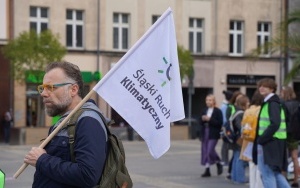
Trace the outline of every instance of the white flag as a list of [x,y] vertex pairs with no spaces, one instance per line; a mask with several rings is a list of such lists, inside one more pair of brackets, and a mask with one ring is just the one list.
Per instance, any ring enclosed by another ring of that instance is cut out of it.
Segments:
[[126,120],[145,141],[149,148],[151,154],[154,158],[158,158],[168,151],[170,144],[170,122],[178,121],[184,118],[184,111],[182,95],[180,75],[177,51],[177,45],[172,11],[169,7],[165,12],[140,39],[120,60],[99,82],[93,89],[115,110]]

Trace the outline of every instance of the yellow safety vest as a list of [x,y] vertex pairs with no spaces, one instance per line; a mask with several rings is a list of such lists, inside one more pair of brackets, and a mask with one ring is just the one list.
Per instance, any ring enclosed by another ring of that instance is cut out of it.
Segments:
[[[260,115],[259,122],[259,126],[258,135],[262,135],[265,130],[267,129],[270,124],[270,120],[268,111],[269,107],[269,103],[265,103],[267,104],[263,105]],[[274,137],[280,139],[285,139],[287,138],[286,127],[285,114],[283,109],[281,106],[281,112],[280,114],[281,120],[279,128],[275,133],[273,136]]]

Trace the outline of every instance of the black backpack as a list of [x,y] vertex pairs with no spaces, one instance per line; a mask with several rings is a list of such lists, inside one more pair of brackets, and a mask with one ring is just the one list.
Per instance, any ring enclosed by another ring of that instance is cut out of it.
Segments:
[[75,133],[76,123],[78,119],[83,112],[87,110],[92,110],[96,112],[101,118],[104,123],[107,132],[108,140],[108,150],[103,172],[99,184],[95,187],[102,188],[114,188],[118,187],[127,188],[132,188],[133,184],[125,163],[125,153],[122,141],[118,139],[115,135],[111,133],[108,127],[112,122],[107,122],[106,118],[100,113],[92,109],[80,108],[70,119],[66,125],[68,129],[69,140],[70,148],[71,158],[73,162],[75,161],[74,150]]
[[236,131],[236,130],[233,125],[233,120],[240,114],[245,112],[241,110],[239,110],[232,114],[229,119],[222,128],[221,133],[223,141],[227,143],[232,143],[230,144],[236,143],[237,140],[240,135],[240,133]]

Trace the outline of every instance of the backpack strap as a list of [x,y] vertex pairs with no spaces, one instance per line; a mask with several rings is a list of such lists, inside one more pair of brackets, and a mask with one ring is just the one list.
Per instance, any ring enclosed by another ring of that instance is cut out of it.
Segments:
[[229,117],[231,118],[229,119],[231,130],[234,130],[233,125],[232,123],[235,118],[240,114],[244,113],[244,111],[242,110],[238,110],[236,113]]
[[237,112],[230,117],[229,121],[233,121],[238,115],[244,112],[245,111],[239,110]]
[[74,148],[75,136],[75,132],[76,132],[75,130],[78,118],[79,118],[84,111],[85,110],[81,108],[79,109],[74,113],[64,127],[68,128],[67,129],[68,134],[69,138],[70,151],[71,155],[71,161],[75,162]]
[[67,133],[68,131],[70,149],[71,159],[72,162],[75,162],[74,148],[75,140],[76,126],[79,118],[85,110],[86,111],[90,110],[96,112],[100,117],[104,124],[107,134],[107,140],[109,136],[112,135],[108,127],[110,125],[114,123],[114,121],[113,120],[107,121],[107,119],[99,112],[93,109],[89,108],[81,108],[76,111],[63,128],[67,128]]

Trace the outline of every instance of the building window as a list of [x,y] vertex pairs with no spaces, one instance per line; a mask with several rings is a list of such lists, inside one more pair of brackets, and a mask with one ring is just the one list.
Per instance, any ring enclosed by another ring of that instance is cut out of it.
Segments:
[[30,9],[30,30],[33,30],[39,33],[43,31],[48,29],[48,22],[49,24],[48,15],[48,8],[40,7],[35,7],[31,6]]
[[243,54],[244,36],[243,37],[244,28],[243,24],[245,24],[241,21],[230,21],[230,25],[229,38],[229,54],[235,56],[240,56]]
[[263,55],[269,55],[270,53],[270,51],[268,47],[266,46],[264,46],[264,44],[270,41],[271,33],[271,24],[266,22],[259,22],[257,25],[257,46],[258,48],[261,47],[261,49],[260,53]]
[[194,18],[190,18],[189,21],[189,50],[193,53],[203,53],[203,20],[201,19]]
[[153,24],[158,20],[160,16],[158,15],[153,15],[152,18],[152,24]]
[[115,13],[113,15],[113,48],[119,50],[124,50],[128,49],[129,27],[129,14]]
[[83,28],[84,24],[83,15],[83,11],[79,10],[67,10],[66,15],[66,44],[68,48],[83,48]]

